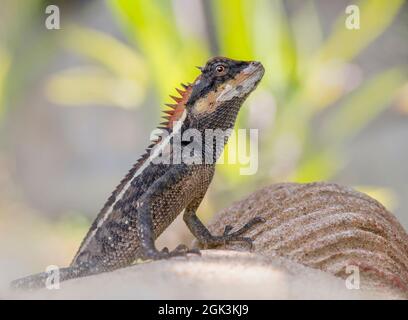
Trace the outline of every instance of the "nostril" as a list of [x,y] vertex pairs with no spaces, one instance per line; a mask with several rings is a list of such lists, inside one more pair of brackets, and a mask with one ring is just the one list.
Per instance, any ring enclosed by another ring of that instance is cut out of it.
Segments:
[[262,71],[264,69],[262,65],[259,61],[250,61],[246,68],[243,71],[244,74],[253,74],[251,73]]

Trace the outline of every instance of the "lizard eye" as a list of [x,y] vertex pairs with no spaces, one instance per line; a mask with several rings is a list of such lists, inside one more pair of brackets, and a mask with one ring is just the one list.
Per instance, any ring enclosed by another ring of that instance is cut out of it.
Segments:
[[217,75],[220,76],[225,75],[226,73],[226,69],[227,69],[224,65],[220,64],[216,66],[215,69]]

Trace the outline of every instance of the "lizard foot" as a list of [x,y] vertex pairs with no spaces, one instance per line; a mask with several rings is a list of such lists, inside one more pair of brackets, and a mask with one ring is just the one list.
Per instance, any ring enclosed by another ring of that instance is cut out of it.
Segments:
[[201,255],[201,253],[199,249],[195,248],[191,249],[186,246],[187,245],[181,244],[174,249],[174,250],[169,253],[172,254],[178,255],[179,253],[182,255],[188,254],[192,254]]
[[265,219],[261,217],[255,217],[249,221],[241,228],[234,232],[230,233],[233,228],[231,225],[226,225],[222,236],[213,236],[209,239],[205,239],[204,243],[202,243],[204,247],[221,245],[222,244],[227,244],[231,242],[246,242],[252,251],[253,246],[253,242],[252,238],[241,236],[250,229],[256,224],[265,222]]
[[155,250],[157,251],[151,251],[148,253],[144,254],[145,259],[152,260],[156,260],[167,259],[172,257],[183,256],[187,256],[187,254],[194,254],[201,255],[201,253],[199,249],[189,249],[186,245],[182,244],[179,244],[173,251],[169,251],[168,247],[164,247],[161,251]]

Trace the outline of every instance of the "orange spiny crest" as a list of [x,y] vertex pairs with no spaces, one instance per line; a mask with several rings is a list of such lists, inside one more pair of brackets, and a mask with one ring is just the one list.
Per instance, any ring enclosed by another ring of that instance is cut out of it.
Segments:
[[181,117],[185,109],[186,104],[191,94],[192,90],[192,84],[187,85],[181,84],[185,90],[180,89],[176,87],[176,91],[180,94],[180,97],[176,97],[171,95],[169,96],[177,103],[173,104],[165,104],[172,109],[162,111],[166,114],[162,117],[168,121],[166,121],[161,123],[165,128],[169,129],[173,129],[174,122],[178,121]]

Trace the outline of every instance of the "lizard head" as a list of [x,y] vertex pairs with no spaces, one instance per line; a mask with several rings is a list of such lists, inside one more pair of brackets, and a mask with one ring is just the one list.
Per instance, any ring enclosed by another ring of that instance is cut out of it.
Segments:
[[183,120],[186,115],[191,127],[231,127],[235,121],[236,116],[242,103],[253,90],[254,90],[264,74],[264,68],[260,62],[252,61],[240,61],[222,57],[214,57],[207,62],[204,67],[198,67],[201,73],[192,84],[186,85],[182,84],[184,90],[178,89],[177,90],[181,97],[170,96],[177,103],[173,104],[166,104],[172,109],[164,111],[166,116],[162,117],[167,121],[160,123],[165,127],[158,127],[163,128],[172,129],[176,121]]
[[264,68],[260,62],[252,61],[238,61],[223,57],[216,57],[209,60],[203,68],[199,67],[201,73],[196,79],[192,85],[192,90],[186,105],[196,117],[203,116],[207,116],[232,101],[242,101],[254,90],[264,74]]

